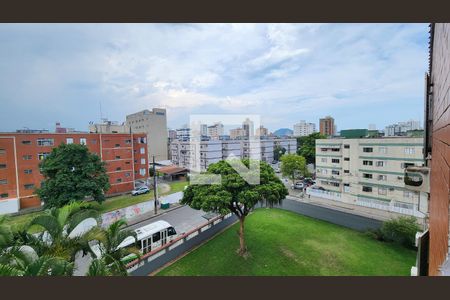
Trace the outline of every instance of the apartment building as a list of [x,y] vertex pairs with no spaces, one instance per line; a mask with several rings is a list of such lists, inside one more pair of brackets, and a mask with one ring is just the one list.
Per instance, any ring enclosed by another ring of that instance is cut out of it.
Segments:
[[255,132],[255,136],[260,137],[265,137],[269,136],[269,132],[267,128],[266,128],[261,125],[261,126],[257,128]]
[[321,118],[320,120],[319,129],[321,134],[331,137],[335,135],[336,133],[336,127],[334,122],[334,118],[333,118],[330,116],[326,116],[325,118]]
[[39,169],[39,163],[56,147],[62,143],[72,143],[86,145],[90,151],[99,155],[102,161],[106,162],[106,169],[109,176],[111,187],[105,194],[109,195],[127,192],[133,189],[136,180],[144,180],[148,177],[147,158],[148,160],[146,134],[106,134],[84,133],[67,133],[63,134],[53,133],[32,134],[24,133],[0,133],[0,214],[16,212],[21,209],[31,207],[38,207],[42,204],[35,192],[36,188],[40,187],[43,177]]
[[424,218],[427,211],[427,194],[411,191],[405,187],[404,181],[405,169],[410,166],[424,166],[423,151],[423,138],[415,138],[399,137],[397,138],[327,139],[316,140],[316,184],[326,190],[324,191],[309,189],[308,194],[334,201],[381,210],[398,214],[410,215],[420,218]]
[[293,126],[294,130],[294,136],[296,137],[307,136],[315,132],[316,132],[316,127],[314,123],[308,123],[304,120],[301,120],[301,121]]
[[408,131],[417,130],[421,130],[422,128],[420,124],[420,121],[414,120],[413,121],[412,119],[405,122],[397,122],[399,123],[389,125],[385,127],[385,136],[406,136]]
[[219,139],[219,137],[224,135],[224,127],[222,123],[218,122],[213,125],[207,127],[208,133],[208,137],[212,138],[213,139]]
[[239,139],[247,137],[247,131],[245,129],[241,128],[230,129],[230,138],[233,139]]
[[286,153],[296,153],[297,143],[296,139],[288,139],[284,140],[272,139],[261,139],[255,145],[247,140],[214,140],[193,142],[181,141],[174,141],[170,146],[172,162],[176,165],[190,169],[199,169],[202,171],[206,170],[209,165],[232,156],[243,159],[250,158],[250,154],[255,154],[260,155],[261,160],[269,163],[273,161],[273,154],[275,145],[280,145],[286,149]]
[[89,132],[94,133],[130,133],[130,127],[128,126],[124,123],[120,123],[116,121],[110,121],[106,119],[103,119],[103,123],[95,123],[91,122],[89,125]]
[[166,109],[154,108],[151,110],[145,110],[132,114],[126,116],[126,126],[130,127],[133,133],[145,133],[147,136],[147,140],[152,141],[151,145],[148,145],[148,158],[150,161],[154,155],[156,161],[167,160],[168,154],[168,147],[167,124]]

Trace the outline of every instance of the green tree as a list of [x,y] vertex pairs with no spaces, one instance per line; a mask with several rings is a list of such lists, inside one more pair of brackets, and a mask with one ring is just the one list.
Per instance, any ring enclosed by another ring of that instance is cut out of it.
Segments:
[[73,201],[78,201],[83,200],[87,197],[91,197],[96,201],[101,202],[105,200],[104,193],[110,187],[108,175],[106,173],[105,165],[96,154],[90,153],[88,149],[85,145],[73,144],[63,144],[53,149],[49,156],[46,157],[40,164],[41,171],[44,176],[44,181],[41,188],[37,189],[37,193],[44,204],[46,208],[53,207],[61,207]]
[[278,145],[277,144],[274,148],[274,159],[275,161],[279,161],[281,157],[285,154],[286,150],[286,149]]
[[318,139],[324,139],[328,138],[324,135],[318,132],[317,132],[304,137],[298,137],[297,140],[298,147],[297,154],[301,156],[305,157],[306,161],[307,164],[314,163],[315,165],[315,141]]
[[88,243],[90,240],[90,232],[74,231],[80,223],[89,218],[98,218],[99,214],[98,210],[92,208],[92,205],[85,203],[74,202],[61,208],[52,208],[47,210],[45,214],[40,215],[34,218],[28,225],[28,230],[32,227],[39,227],[44,230],[39,233],[37,237],[31,234],[23,235],[22,240],[23,244],[29,245],[35,249],[39,256],[44,256],[59,257],[68,261],[74,261],[77,251],[83,251],[84,253],[91,252]]
[[292,180],[293,184],[295,180],[299,175],[306,176],[308,175],[308,173],[306,165],[306,161],[304,157],[294,154],[286,154],[288,155],[284,155],[281,159],[281,171],[283,176],[288,177]]
[[[124,229],[128,223],[121,219],[111,224],[107,229],[101,229],[93,232],[90,236],[89,240],[97,240],[99,243],[99,249],[102,256],[93,261],[89,269],[88,274],[90,276],[102,276],[102,272],[106,275],[119,275],[126,276],[128,275],[126,267],[126,263],[140,257],[141,255],[139,249],[133,246],[129,247],[118,247],[124,240],[130,237],[138,238],[134,231],[126,230]],[[129,259],[124,260],[125,257],[129,257]]]
[[421,231],[420,227],[417,223],[417,219],[411,216],[409,217],[400,217],[384,222],[381,229],[382,236],[384,240],[389,241],[400,244],[406,247],[415,247],[415,234],[420,231]]
[[[230,213],[234,214],[238,217],[240,224],[239,232],[238,232],[240,244],[238,251],[239,255],[245,256],[247,251],[244,234],[244,226],[245,218],[258,202],[263,203],[280,204],[288,193],[287,189],[274,172],[271,166],[264,162],[259,162],[260,166],[260,184],[255,185],[251,184],[244,180],[228,162],[224,161],[220,161],[209,166],[206,172],[208,174],[217,174],[221,175],[221,184],[192,184],[187,187],[182,198],[181,203],[186,204],[195,209],[201,209],[205,211],[219,213],[223,215]],[[245,159],[240,161],[248,168],[251,162],[247,159]]]

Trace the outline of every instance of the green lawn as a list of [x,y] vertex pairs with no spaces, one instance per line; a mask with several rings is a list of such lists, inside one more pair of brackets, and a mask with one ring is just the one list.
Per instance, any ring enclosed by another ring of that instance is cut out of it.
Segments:
[[235,253],[239,245],[237,232],[239,224],[233,226],[157,274],[165,276],[176,275],[204,276],[219,275],[324,275],[402,275],[409,276],[411,267],[415,264],[416,252],[399,246],[374,240],[359,232],[329,223],[299,215],[295,213],[277,209],[258,209],[246,219],[246,240],[250,255],[246,260]]
[[[115,210],[129,206],[154,199],[153,189],[149,194],[144,194],[136,196],[132,196],[129,194],[107,198],[104,203],[99,206],[100,210],[100,213],[103,213]],[[10,217],[6,223],[11,226],[13,230],[18,230],[16,229],[22,228],[35,217],[44,212],[34,212],[26,214]],[[171,194],[177,192],[182,191],[187,184],[187,181],[177,181],[169,183],[170,191],[163,193],[160,192],[159,195],[164,195]],[[31,228],[31,232],[34,233],[39,228],[35,229]]]

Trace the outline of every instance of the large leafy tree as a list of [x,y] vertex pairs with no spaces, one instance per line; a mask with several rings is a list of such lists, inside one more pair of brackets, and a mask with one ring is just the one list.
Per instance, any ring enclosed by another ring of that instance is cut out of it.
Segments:
[[306,158],[306,164],[315,163],[315,143],[316,139],[324,139],[328,138],[324,135],[318,132],[306,136],[297,138],[298,147],[297,154]]
[[63,143],[59,146],[53,149],[51,153],[40,164],[41,171],[45,179],[41,187],[36,192],[44,203],[45,207],[61,207],[73,201],[83,200],[87,197],[92,197],[95,201],[102,202],[104,199],[104,192],[110,188],[108,175],[106,173],[105,163],[101,161],[97,155],[89,152],[88,148],[84,145]]
[[289,177],[292,181],[294,184],[295,179],[299,176],[301,175],[306,176],[308,173],[306,165],[306,161],[304,157],[294,154],[286,154],[288,155],[284,155],[281,159],[281,171],[283,176]]
[[[201,209],[205,211],[223,214],[233,213],[238,217],[240,224],[239,233],[240,246],[238,250],[239,255],[244,256],[247,252],[244,234],[244,223],[247,216],[257,203],[280,204],[288,193],[287,189],[268,164],[264,162],[260,162],[260,184],[250,184],[242,178],[230,164],[226,161],[220,161],[209,166],[206,172],[208,174],[217,174],[221,175],[221,184],[192,184],[188,186],[184,192],[182,203],[186,204],[195,209]],[[248,168],[251,162],[247,159],[245,159],[240,161]]]
[[285,148],[280,146],[281,145],[276,145],[274,148],[274,159],[275,161],[279,161],[281,157],[285,154],[286,150]]

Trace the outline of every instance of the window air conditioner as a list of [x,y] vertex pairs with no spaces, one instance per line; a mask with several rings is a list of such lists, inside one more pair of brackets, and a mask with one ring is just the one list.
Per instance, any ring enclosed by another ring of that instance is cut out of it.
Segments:
[[429,193],[430,191],[430,170],[428,167],[420,166],[413,166],[405,168],[405,172],[404,181],[406,188],[410,190]]

